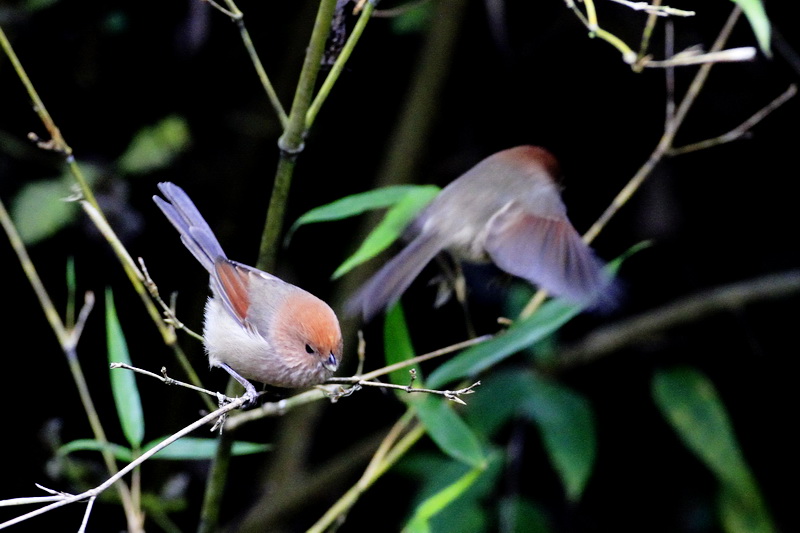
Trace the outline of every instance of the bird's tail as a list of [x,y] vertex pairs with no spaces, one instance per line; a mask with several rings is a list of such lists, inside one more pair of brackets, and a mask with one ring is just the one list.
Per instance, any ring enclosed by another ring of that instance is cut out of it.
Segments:
[[190,198],[182,188],[170,182],[162,182],[157,185],[167,201],[158,196],[153,196],[154,201],[180,234],[182,242],[210,274],[214,274],[214,263],[217,258],[226,258],[224,251],[205,220]]
[[383,309],[396,302],[421,271],[442,249],[441,239],[434,235],[421,234],[417,237],[367,281],[346,303],[345,312],[350,315],[361,313],[365,321],[368,321]]

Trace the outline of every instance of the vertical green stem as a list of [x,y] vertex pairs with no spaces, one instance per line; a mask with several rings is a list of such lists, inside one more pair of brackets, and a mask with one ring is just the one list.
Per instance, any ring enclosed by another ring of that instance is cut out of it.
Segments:
[[[304,148],[303,142],[306,135],[306,115],[311,102],[314,89],[336,5],[336,0],[321,0],[287,122],[283,134],[278,141],[280,155],[268,208],[257,267],[263,270],[270,271],[274,270],[277,260],[277,248],[282,231],[287,201],[297,156]],[[232,445],[232,438],[226,432],[221,438],[205,495],[202,512],[202,519],[198,531],[203,533],[217,530],[221,497],[226,483]]]
[[219,530],[219,511],[230,464],[231,452],[234,440],[231,432],[224,432],[218,440],[218,450],[212,463],[201,511],[200,523],[197,529],[198,533],[211,533]]

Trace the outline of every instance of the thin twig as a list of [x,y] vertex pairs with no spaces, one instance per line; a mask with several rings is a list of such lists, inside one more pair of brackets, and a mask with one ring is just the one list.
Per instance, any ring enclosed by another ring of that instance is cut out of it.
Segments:
[[78,533],[85,533],[89,518],[95,502],[96,500],[96,496],[89,497],[89,500],[86,509],[85,508],[83,519],[78,531]]
[[720,136],[669,150],[669,155],[673,156],[687,153],[715,146],[736,140],[744,136],[757,124],[782,105],[797,94],[797,86],[792,84],[779,96],[763,108],[735,128]]
[[306,121],[308,109],[311,104],[315,84],[320,68],[336,5],[336,0],[321,0],[297,86],[286,126],[278,141],[280,155],[270,198],[256,266],[260,269],[270,272],[274,270],[277,262],[277,254],[284,224],[285,212],[297,157],[304,149],[304,141],[307,134]]
[[249,33],[244,23],[244,14],[236,5],[232,0],[225,0],[230,10],[226,10],[217,5],[217,8],[226,13],[237,25],[245,48],[271,104],[277,115],[282,127],[286,128],[288,121],[288,117],[270,80],[255,48]]
[[70,495],[59,494],[59,495],[33,497],[23,497],[0,500],[0,507],[9,507],[13,506],[46,503],[58,501]]
[[263,403],[256,408],[229,416],[225,423],[224,427],[225,431],[232,432],[244,424],[268,417],[281,416],[302,405],[334,397],[341,388],[339,385],[320,385],[316,387],[279,401]]
[[[62,321],[16,229],[1,200],[0,201],[0,223],[3,227],[26,275],[37,297],[50,326],[56,337],[67,360],[70,371],[95,439],[103,444],[108,442],[76,352],[77,345],[85,320],[92,308],[93,299],[88,299],[81,312],[84,317],[77,329],[68,330]],[[133,531],[141,531],[141,518],[137,508],[133,504],[129,488],[124,482],[120,481],[118,489],[128,523],[128,527]],[[113,475],[117,470],[115,459],[111,453],[104,449],[101,453],[108,472]]]
[[381,456],[380,460],[371,463],[357,483],[352,487],[333,505],[327,511],[312,527],[308,529],[306,533],[323,533],[335,522],[345,515],[365,491],[403,456],[425,433],[425,428],[420,423],[416,423],[406,434]]
[[167,374],[166,368],[162,367],[160,375],[125,363],[113,362],[109,366],[110,369],[126,369],[158,380],[167,385],[175,385],[199,392],[218,399],[223,402],[230,402],[235,400],[219,392],[213,391],[171,378]]
[[[599,234],[616,214],[630,199],[638,190],[653,170],[670,151],[676,134],[700,92],[714,63],[704,63],[699,68],[688,89],[686,94],[671,119],[667,124],[660,140],[648,158],[624,187],[620,191],[607,208],[583,236],[584,243],[590,244]],[[741,9],[736,5],[711,48],[711,53],[721,51],[741,13]],[[530,316],[539,307],[546,297],[546,292],[540,289],[527,304],[519,318]],[[581,13],[577,11],[580,17],[585,20]]]
[[[370,381],[385,374],[465,348],[492,339],[491,335],[484,336],[469,340],[436,350],[411,359],[381,368],[363,375],[329,378],[327,383],[280,401],[265,403],[256,408],[229,416],[225,423],[225,430],[232,431],[244,424],[268,417],[280,416],[299,406],[325,399],[334,402],[357,391],[360,381]],[[341,385],[352,385],[351,389],[343,389]],[[387,386],[382,383],[374,386]],[[398,388],[391,385],[389,388]]]
[[14,525],[68,504],[84,500],[98,496],[123,477],[160,451],[195,430],[215,420],[233,410],[241,407],[248,400],[245,396],[234,400],[222,406],[216,410],[204,416],[165,439],[143,453],[100,485],[79,494],[69,496],[59,501],[20,516],[0,524],[0,529]]
[[[667,126],[659,142],[647,160],[615,198],[605,211],[583,236],[585,242],[591,243],[618,211],[625,205],[670,149],[675,136],[677,132],[700,92],[707,78],[713,64],[703,64],[699,68],[684,97],[677,109],[672,121]],[[741,13],[741,9],[736,5],[712,47],[711,52],[718,51],[722,49]]]
[[138,260],[142,275],[144,284],[151,296],[161,308],[164,315],[164,321],[177,330],[183,330],[192,337],[204,343],[204,337],[189,328],[181,321],[177,317],[174,299],[169,305],[162,299],[157,285],[150,275],[143,258],[139,257]]
[[353,385],[357,386],[367,386],[399,390],[409,393],[426,393],[436,395],[440,395],[451,401],[464,405],[467,404],[458,396],[475,393],[474,388],[480,385],[480,381],[476,382],[469,386],[458,390],[441,390],[422,388],[416,388],[409,385],[402,385],[372,381],[360,380]]
[[[643,32],[639,50],[637,56],[637,61],[644,57],[648,52],[650,40],[652,36],[658,16],[656,14],[650,13],[646,22]],[[657,7],[661,5],[661,0],[653,0],[653,6]],[[668,19],[668,24],[672,21]]]
[[[143,258],[139,257],[138,260],[144,280],[144,285],[155,302],[162,308],[164,315],[164,322],[170,325],[172,328],[184,331],[197,340],[204,342],[204,338],[200,335],[189,328],[177,318],[176,307],[176,296],[174,293],[169,305],[160,297],[160,293],[157,285],[150,275]],[[172,343],[168,345],[172,350],[178,362],[192,384],[199,389],[204,389],[202,382],[199,376],[174,336],[173,331]],[[214,409],[214,405],[207,396],[202,396],[209,410]]]
[[80,205],[110,245],[125,271],[132,282],[137,293],[141,298],[152,320],[158,328],[165,343],[169,345],[175,342],[175,331],[165,323],[150,297],[144,283],[144,276],[122,242],[118,237],[99,208],[88,200],[80,200]]
[[306,129],[310,129],[315,121],[317,115],[343,70],[346,63],[352,53],[375,9],[374,4],[370,2],[366,4],[356,24],[325,79],[322,85],[308,108],[305,117],[305,125]]
[[693,49],[689,51],[677,54],[664,60],[654,60],[647,57],[644,58],[636,64],[635,68],[665,68],[703,64],[710,63],[735,62],[744,62],[753,60],[756,56],[756,49],[753,47],[739,47],[716,52],[702,53]]
[[328,379],[328,383],[356,383],[363,380],[370,380],[407,367],[466,348],[492,339],[494,335],[485,335],[448,346],[413,358],[390,365],[381,368],[360,376],[333,378]]
[[619,351],[631,345],[656,336],[662,332],[686,324],[695,323],[707,316],[726,311],[740,309],[752,303],[787,298],[800,292],[800,270],[792,270],[715,288],[689,296],[643,314],[595,331],[590,334],[581,342],[563,349],[557,359],[553,361],[553,369],[559,370],[576,366]]
[[683,17],[688,17],[693,16],[697,13],[690,11],[664,6],[660,6],[660,1],[656,3],[651,4],[647,2],[634,2],[627,0],[612,0],[612,1],[626,6],[636,11],[643,11],[646,13],[657,16],[666,17],[672,16]]
[[[675,69],[672,67],[666,67],[665,72],[666,98],[665,111],[665,122],[664,126],[665,130],[673,122],[676,107],[675,90]],[[674,53],[674,23],[669,19],[665,25],[665,54],[670,58]]]

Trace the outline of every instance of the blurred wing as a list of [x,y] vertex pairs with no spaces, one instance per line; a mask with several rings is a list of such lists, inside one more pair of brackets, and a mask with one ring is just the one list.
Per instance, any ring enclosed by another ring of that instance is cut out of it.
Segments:
[[485,247],[487,252],[498,267],[509,273],[527,280],[554,295],[563,297],[578,304],[588,305],[597,304],[609,287],[610,279],[603,269],[603,265],[585,243],[566,217],[546,217],[533,215],[520,208],[515,202],[511,202],[489,220]]
[[419,235],[385,265],[358,290],[346,303],[345,312],[349,315],[361,313],[365,321],[371,320],[378,312],[396,302],[421,271],[443,248],[443,242],[441,238],[428,232]]

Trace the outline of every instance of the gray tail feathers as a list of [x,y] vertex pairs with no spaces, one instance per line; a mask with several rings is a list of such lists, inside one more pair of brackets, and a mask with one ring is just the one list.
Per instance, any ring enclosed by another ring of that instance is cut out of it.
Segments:
[[214,273],[214,261],[219,257],[227,258],[214,234],[192,201],[182,188],[170,182],[164,182],[157,185],[167,201],[158,196],[152,196],[155,202],[167,218],[179,232],[183,243],[209,273]]
[[396,302],[421,271],[443,248],[442,239],[435,235],[423,234],[418,236],[368,280],[348,301],[346,305],[346,313],[350,315],[361,313],[367,322],[383,309]]

